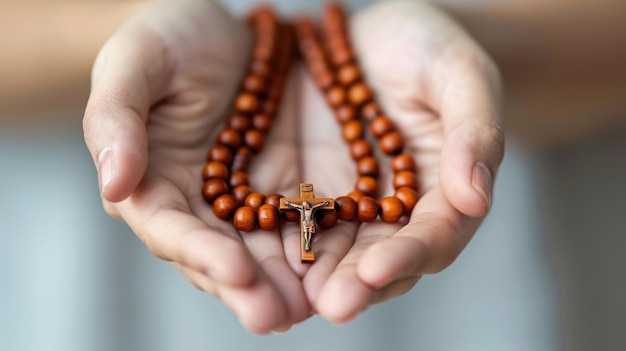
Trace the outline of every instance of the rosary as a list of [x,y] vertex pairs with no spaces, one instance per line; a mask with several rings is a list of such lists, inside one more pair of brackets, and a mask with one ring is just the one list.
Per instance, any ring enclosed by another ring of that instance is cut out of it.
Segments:
[[[373,92],[364,81],[347,35],[345,14],[341,5],[330,4],[325,9],[322,23],[323,43],[312,21],[307,18],[299,18],[294,25],[280,22],[272,10],[265,7],[256,8],[247,19],[254,34],[254,43],[249,66],[234,101],[234,112],[227,120],[225,128],[217,134],[215,145],[207,153],[207,162],[202,171],[204,182],[202,194],[207,203],[212,204],[215,215],[222,220],[231,220],[236,229],[246,232],[256,229],[274,230],[284,221],[295,222],[300,220],[301,261],[310,263],[316,259],[312,238],[316,231],[316,223],[322,228],[329,228],[335,225],[337,220],[371,222],[380,217],[384,222],[395,223],[404,215],[409,215],[418,201],[415,161],[409,154],[403,153],[404,141],[393,123],[373,100]],[[341,127],[342,138],[349,144],[350,155],[356,162],[359,177],[352,192],[337,198],[314,198],[313,184],[301,183],[298,198],[286,198],[279,194],[266,195],[251,190],[246,171],[254,154],[259,153],[263,147],[265,139],[277,114],[288,73],[296,51],[297,46],[315,83],[324,95]],[[370,142],[365,139],[365,128],[361,120],[369,124],[369,134],[378,141],[381,152],[392,157],[394,195],[377,201],[379,167]]]

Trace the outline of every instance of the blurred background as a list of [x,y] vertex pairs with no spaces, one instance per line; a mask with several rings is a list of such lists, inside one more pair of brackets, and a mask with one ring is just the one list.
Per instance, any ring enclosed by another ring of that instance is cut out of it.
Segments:
[[[347,326],[335,326],[315,317],[284,334],[261,337],[249,334],[219,301],[194,289],[175,269],[153,257],[125,225],[108,217],[101,206],[95,169],[82,139],[81,119],[89,90],[89,69],[97,51],[113,30],[149,1],[75,0],[0,0],[0,350],[321,350],[626,350],[626,273],[626,219],[626,132],[612,129],[567,143],[539,148],[519,137],[508,138],[507,154],[497,179],[493,210],[469,246],[452,266],[440,274],[424,277],[416,287],[404,296],[373,307]],[[283,1],[282,10],[317,8],[319,1]],[[254,1],[229,1],[224,4],[238,13]],[[365,5],[368,1],[347,1],[353,10]]]

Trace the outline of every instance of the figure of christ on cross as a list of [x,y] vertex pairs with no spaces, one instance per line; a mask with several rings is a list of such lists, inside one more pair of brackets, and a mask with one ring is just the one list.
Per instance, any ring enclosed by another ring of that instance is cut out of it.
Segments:
[[334,211],[334,199],[330,198],[314,198],[313,185],[306,183],[300,183],[300,198],[281,198],[280,206],[280,210],[296,210],[300,212],[301,250],[301,261],[310,263],[315,260],[313,245],[312,240],[316,231],[315,222],[315,213],[319,210],[327,210]]

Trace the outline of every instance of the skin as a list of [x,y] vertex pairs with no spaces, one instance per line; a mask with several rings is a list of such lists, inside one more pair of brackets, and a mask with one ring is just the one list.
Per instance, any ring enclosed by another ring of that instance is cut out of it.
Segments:
[[[95,62],[92,79],[92,90],[84,118],[85,140],[97,166],[105,208],[109,214],[126,222],[156,256],[169,261],[197,287],[223,300],[251,332],[282,331],[316,313],[337,324],[349,321],[370,305],[405,293],[425,274],[438,272],[453,262],[475,232],[490,206],[493,180],[503,155],[503,135],[499,113],[499,79],[495,66],[461,28],[429,4],[405,1],[383,2],[356,15],[351,22],[351,34],[368,80],[377,92],[380,103],[405,134],[406,148],[417,160],[422,197],[408,220],[397,224],[341,222],[316,237],[317,262],[311,266],[299,262],[299,225],[286,223],[278,232],[255,231],[241,235],[229,223],[217,219],[200,195],[200,175],[206,152],[225,118],[245,66],[250,44],[250,32],[209,1],[188,0],[181,2],[160,4],[129,21],[107,42]],[[253,188],[264,193],[294,194],[301,179],[314,183],[318,197],[339,196],[352,190],[354,180],[348,153],[331,112],[305,73],[299,70],[291,77],[280,115],[262,153],[257,156],[249,173]],[[389,167],[382,167],[383,194],[391,194]]]

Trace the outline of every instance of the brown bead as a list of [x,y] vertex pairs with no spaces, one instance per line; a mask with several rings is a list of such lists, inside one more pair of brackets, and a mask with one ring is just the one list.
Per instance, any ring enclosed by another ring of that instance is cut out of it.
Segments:
[[206,164],[203,168],[202,175],[204,180],[207,180],[215,178],[226,180],[229,178],[229,172],[227,167],[221,162],[211,161]]
[[361,73],[357,66],[353,64],[346,64],[340,68],[337,74],[338,81],[345,86],[347,86],[355,82],[361,78]]
[[238,185],[240,186],[233,187],[231,191],[231,193],[237,201],[239,204],[243,204],[247,196],[252,192],[250,187],[247,185]]
[[228,193],[228,186],[223,179],[214,178],[209,180],[205,182],[202,189],[202,193],[203,197],[208,203],[212,203],[216,198],[224,194]]
[[266,88],[267,88],[265,80],[261,76],[254,74],[250,74],[244,79],[243,84],[243,88],[247,91],[252,93],[259,94],[265,92]]
[[416,167],[415,162],[412,156],[408,154],[400,154],[393,158],[391,163],[391,167],[393,172],[408,171],[415,171]]
[[270,100],[267,100],[263,103],[262,112],[266,114],[270,117],[272,118],[277,115],[278,109],[278,105],[277,100],[272,99],[268,99]]
[[229,219],[234,211],[238,207],[238,203],[234,196],[230,194],[223,194],[215,199],[213,203],[213,211],[217,217],[223,220]]
[[270,45],[264,44],[266,45],[259,45],[254,48],[253,53],[253,59],[258,60],[265,61],[269,61],[272,57],[274,52],[272,46]]
[[358,202],[361,198],[365,196],[366,195],[362,192],[357,190],[354,190],[347,194],[347,196],[351,198],[356,202]]
[[349,63],[354,60],[354,55],[352,51],[347,47],[343,47],[345,48],[338,48],[335,50],[331,52],[331,56],[333,64],[336,66],[340,66]]
[[244,172],[246,171],[252,158],[251,152],[249,148],[244,146],[239,148],[236,154],[235,154],[233,162],[231,166],[231,171]]
[[348,104],[345,104],[340,106],[335,109],[335,115],[336,119],[339,123],[343,124],[349,121],[355,120],[357,115],[356,110],[354,107]]
[[342,196],[335,199],[335,207],[338,219],[346,221],[350,221],[354,219],[356,215],[357,208],[357,204],[355,200],[348,196]]
[[258,222],[259,228],[263,230],[273,230],[277,228],[280,223],[279,218],[277,207],[269,204],[264,204],[258,208],[257,212]]
[[259,109],[260,105],[259,99],[253,94],[249,93],[240,93],[237,97],[235,101],[235,107],[238,112],[247,113],[251,113],[255,112]]
[[335,212],[333,211],[318,211],[316,214],[316,221],[319,226],[323,229],[327,229],[331,228],[335,226],[337,222],[337,216]]
[[381,138],[379,142],[380,148],[385,154],[390,155],[394,155],[399,154],[402,150],[404,146],[404,140],[399,132],[393,131],[387,133]]
[[266,134],[271,130],[272,122],[272,118],[265,114],[255,114],[253,118],[252,119],[252,124],[256,130],[260,131],[261,133]]
[[239,171],[235,171],[230,175],[229,184],[231,188],[233,188],[242,185],[249,185],[249,179],[247,173]]
[[361,109],[361,114],[364,119],[368,121],[372,121],[381,114],[380,109],[376,103],[374,102],[369,102],[363,106],[362,111]]
[[234,150],[240,146],[242,142],[242,138],[240,133],[234,129],[230,128],[226,128],[219,133],[216,138],[219,143],[228,147]]
[[284,197],[280,194],[275,193],[268,195],[265,199],[265,204],[268,204],[274,206],[277,210],[280,206],[280,198]]
[[403,204],[398,198],[394,197],[386,197],[381,200],[379,205],[381,214],[380,215],[382,220],[386,222],[393,223],[397,222],[402,216],[404,212]]
[[365,195],[375,197],[378,191],[378,182],[375,178],[368,176],[361,176],[357,181],[355,186],[355,190],[357,190],[365,194]]
[[329,70],[325,70],[314,74],[314,80],[319,89],[323,90],[327,90],[328,89],[333,85],[334,81],[334,77],[331,71]]
[[247,206],[257,209],[262,205],[264,204],[265,199],[265,195],[261,193],[251,193],[246,197],[244,201],[244,205]]
[[242,206],[237,209],[234,214],[233,219],[233,224],[236,229],[247,232],[254,230],[256,227],[257,219],[257,215],[256,210],[248,206]]
[[270,75],[271,73],[271,69],[269,65],[266,61],[258,60],[252,62],[250,66],[250,70],[252,73],[261,77],[266,77]]
[[359,140],[355,141],[350,145],[350,153],[352,158],[357,161],[364,157],[372,156],[373,150],[371,145],[368,141],[364,139]]
[[409,187],[417,190],[417,184],[416,173],[412,171],[401,171],[396,173],[394,177],[393,182],[394,189],[398,189],[402,187]]
[[345,102],[346,98],[346,94],[344,89],[340,86],[331,86],[326,93],[326,98],[327,102],[332,108],[336,108],[343,104]]
[[349,143],[363,138],[364,132],[362,124],[356,120],[351,120],[342,125],[342,136],[345,141]]
[[300,219],[300,213],[296,211],[284,211],[280,212],[281,216],[288,222],[298,222]]
[[405,214],[410,215],[413,209],[418,201],[418,194],[416,190],[412,188],[406,187],[402,187],[397,189],[394,195],[397,198],[402,202]]
[[246,132],[244,137],[246,145],[251,148],[254,152],[258,152],[263,148],[265,140],[265,137],[263,133],[258,130],[254,129],[251,129]]
[[363,83],[356,83],[349,89],[348,94],[348,100],[356,106],[360,106],[364,104],[370,100],[372,96],[369,88]]
[[380,138],[387,133],[393,131],[395,128],[393,122],[388,118],[384,116],[379,116],[372,120],[369,127],[371,133],[375,138]]
[[244,132],[249,129],[251,128],[252,124],[251,120],[248,116],[241,114],[235,114],[230,116],[228,120],[228,127],[239,132]]
[[359,221],[364,222],[371,222],[375,220],[378,214],[378,205],[376,201],[373,197],[363,196],[357,203],[357,217]]
[[233,155],[229,148],[223,145],[215,145],[208,150],[207,157],[207,161],[213,161],[220,162],[228,166],[233,162]]
[[369,157],[364,157],[357,161],[357,173],[361,176],[369,176],[377,178],[379,174],[379,166],[377,160],[371,156],[367,156]]

